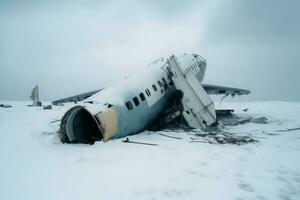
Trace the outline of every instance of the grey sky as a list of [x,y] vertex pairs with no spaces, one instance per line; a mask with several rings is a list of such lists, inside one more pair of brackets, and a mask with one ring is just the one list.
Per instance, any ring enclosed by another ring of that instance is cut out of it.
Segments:
[[295,0],[283,1],[276,0],[256,1],[231,0],[199,1],[112,1],[0,1],[0,99],[27,99],[34,85],[39,84],[42,100],[50,100],[104,87],[117,82],[127,75],[131,74],[139,68],[143,67],[155,59],[173,54],[190,53],[198,53],[208,60],[205,82],[210,83],[244,88],[252,90],[252,95],[243,99],[248,100],[279,100],[300,101],[300,86],[299,82],[300,68],[300,25],[300,1]]

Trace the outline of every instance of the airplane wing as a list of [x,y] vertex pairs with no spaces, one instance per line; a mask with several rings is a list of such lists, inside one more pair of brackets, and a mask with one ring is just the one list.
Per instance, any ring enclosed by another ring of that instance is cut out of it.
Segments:
[[[227,87],[214,85],[208,84],[202,84],[203,87],[208,94],[222,95],[247,95],[251,92],[248,90],[236,88]],[[103,89],[99,89],[97,90],[96,90],[73,96],[61,99],[56,100],[52,102],[55,106],[55,104],[70,102],[74,102],[81,101],[93,95]]]
[[96,90],[80,94],[69,97],[64,98],[53,101],[51,102],[55,105],[62,103],[72,102],[76,102],[81,101],[93,95],[102,90],[103,89],[99,89],[97,90]]
[[251,92],[248,90],[243,89],[228,87],[220,86],[208,84],[204,84],[202,85],[205,90],[208,94],[223,95],[247,95]]

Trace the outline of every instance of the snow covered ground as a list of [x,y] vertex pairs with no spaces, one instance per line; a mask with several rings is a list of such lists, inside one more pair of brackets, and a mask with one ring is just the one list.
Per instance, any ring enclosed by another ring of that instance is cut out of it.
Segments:
[[239,111],[241,115],[256,116],[264,116],[268,118],[269,124],[259,124],[249,123],[226,128],[227,132],[248,134],[260,142],[242,145],[195,143],[190,143],[191,137],[195,137],[192,132],[164,132],[183,139],[175,139],[161,136],[156,132],[145,132],[128,138],[133,141],[154,143],[160,146],[151,146],[123,143],[122,139],[110,141],[106,143],[97,142],[93,145],[72,145],[62,144],[59,140],[56,133],[59,123],[48,123],[61,117],[69,106],[56,107],[52,110],[25,106],[31,102],[14,102],[0,101],[0,104],[5,103],[11,104],[13,108],[0,108],[0,132],[1,136],[0,153],[0,200],[27,199],[73,199],[140,199],[144,200],[165,199],[255,199],[268,200],[281,199],[285,200],[294,199],[300,199],[300,130],[281,132],[277,130],[300,128],[300,103],[274,102],[257,102],[233,104],[226,104],[227,107],[233,107],[237,109],[250,108],[248,112]]

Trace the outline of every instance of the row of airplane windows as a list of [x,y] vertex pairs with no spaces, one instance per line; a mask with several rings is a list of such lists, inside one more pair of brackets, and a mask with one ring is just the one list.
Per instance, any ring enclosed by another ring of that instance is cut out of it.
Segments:
[[[166,82],[165,78],[162,78],[162,83],[159,79],[157,82],[160,88],[163,88],[164,84],[166,88],[165,89],[168,87],[167,80]],[[133,109],[133,105],[132,105],[131,101],[128,101],[125,103],[128,110],[132,110]],[[136,107],[137,106],[140,104],[139,100],[137,96],[136,96],[132,99]],[[142,102],[146,100],[146,98],[143,92],[142,91],[139,95],[140,99]],[[151,93],[149,89],[146,89],[145,92],[148,97],[152,96],[151,95]],[[153,83],[152,87],[154,92],[156,92],[158,89],[155,83],[154,85]]]

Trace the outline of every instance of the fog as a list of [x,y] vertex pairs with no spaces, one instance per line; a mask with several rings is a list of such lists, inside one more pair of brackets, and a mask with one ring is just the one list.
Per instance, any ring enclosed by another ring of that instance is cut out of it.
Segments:
[[39,85],[41,100],[52,100],[109,86],[117,82],[158,58],[174,54],[195,53],[202,55],[206,59],[208,64],[204,82],[214,84],[244,88],[252,91],[251,95],[242,98],[247,101],[281,100],[294,101],[300,101],[299,67],[300,55],[300,2],[296,0],[285,1],[275,0],[257,1],[220,0],[210,1],[110,1],[29,1],[0,1],[0,99],[7,99],[18,100],[29,99],[30,92],[35,85]]

